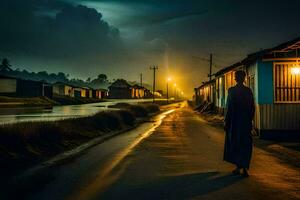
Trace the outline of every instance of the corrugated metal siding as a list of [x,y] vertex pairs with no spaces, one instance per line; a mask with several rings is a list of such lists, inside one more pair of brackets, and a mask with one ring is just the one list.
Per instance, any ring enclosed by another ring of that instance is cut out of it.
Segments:
[[229,88],[234,86],[235,85],[234,76],[234,71],[231,71],[225,74],[225,102],[226,102],[228,94],[228,90]]
[[[255,126],[260,129],[267,130],[299,130],[300,128],[300,104],[262,104],[264,105],[259,105],[256,111],[258,116],[256,116],[257,124]],[[259,115],[259,119],[257,119],[258,117]]]
[[253,93],[254,99],[257,104],[258,100],[258,87],[257,70],[257,63],[255,63],[247,67],[247,74],[248,78],[247,83],[248,87],[250,87]]
[[15,93],[17,88],[17,80],[15,79],[0,79],[0,93]]
[[217,80],[216,89],[217,94],[216,95],[216,107],[219,108],[225,108],[225,80],[224,76],[222,76],[215,79]]
[[53,93],[56,94],[62,94],[60,93],[60,89],[59,85],[53,85]]
[[260,123],[260,107],[257,103],[255,106],[255,113],[254,122],[254,126],[256,129],[260,129],[261,128]]

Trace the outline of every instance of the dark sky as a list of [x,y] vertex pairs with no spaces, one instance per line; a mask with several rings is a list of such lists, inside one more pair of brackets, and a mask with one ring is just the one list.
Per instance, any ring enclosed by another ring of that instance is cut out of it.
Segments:
[[111,79],[120,77],[130,80],[139,80],[139,74],[143,73],[147,82],[152,80],[149,65],[156,64],[160,67],[158,75],[160,88],[164,86],[163,82],[168,75],[174,78],[186,93],[192,94],[192,89],[203,81],[208,71],[208,63],[195,58],[194,56],[208,57],[210,53],[214,53],[215,65],[224,66],[234,63],[248,54],[263,48],[267,48],[300,36],[300,28],[299,24],[300,16],[300,1],[292,0],[281,1],[255,0],[251,1],[229,0],[110,0],[0,0],[0,58],[7,57],[11,60],[12,65],[18,68],[36,71],[45,70],[52,72],[61,71],[80,78],[94,77],[100,73],[106,73]]

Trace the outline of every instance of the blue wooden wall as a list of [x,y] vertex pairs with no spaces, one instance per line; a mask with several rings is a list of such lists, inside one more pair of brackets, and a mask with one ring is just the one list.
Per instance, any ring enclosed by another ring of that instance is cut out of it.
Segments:
[[273,62],[264,62],[260,60],[257,63],[257,77],[256,75],[257,81],[257,93],[256,102],[259,104],[273,104],[274,102],[274,96],[273,89],[274,91],[273,84]]

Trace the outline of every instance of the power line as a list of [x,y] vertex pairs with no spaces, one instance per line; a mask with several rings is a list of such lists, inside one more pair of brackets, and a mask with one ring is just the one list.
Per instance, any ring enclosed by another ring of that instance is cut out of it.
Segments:
[[[205,58],[197,56],[192,56],[193,58],[201,60],[206,62],[210,62],[210,59]],[[213,62],[212,65],[212,66],[216,68],[221,68],[222,66],[214,64]]]
[[213,66],[219,68],[219,66],[214,65],[213,62],[213,54],[210,54],[210,55],[209,59],[197,56],[191,56],[193,57],[200,60],[204,61],[209,62],[209,72],[208,76],[210,81],[211,81],[211,77],[213,76],[212,72],[212,68]]

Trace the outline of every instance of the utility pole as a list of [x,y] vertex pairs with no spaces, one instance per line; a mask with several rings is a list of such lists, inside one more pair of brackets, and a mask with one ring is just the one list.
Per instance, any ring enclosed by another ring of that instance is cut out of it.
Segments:
[[167,103],[169,103],[169,81],[167,81]]
[[[143,87],[143,75],[144,74],[140,73],[140,86]],[[145,90],[143,88],[143,97],[142,95],[143,99],[145,95]]]
[[212,70],[213,60],[213,56],[214,55],[210,54],[210,66],[209,75],[209,79],[211,82],[212,74]]
[[153,104],[155,101],[155,91],[156,77],[156,70],[158,70],[158,66],[154,65],[152,66],[150,66],[150,70],[153,70]]
[[213,75],[212,73],[212,69],[213,65],[215,67],[220,67],[213,64],[213,54],[210,54],[210,58],[209,59],[197,56],[194,56],[192,57],[206,62],[209,62],[209,74],[206,76],[208,76],[210,81],[211,81]]

